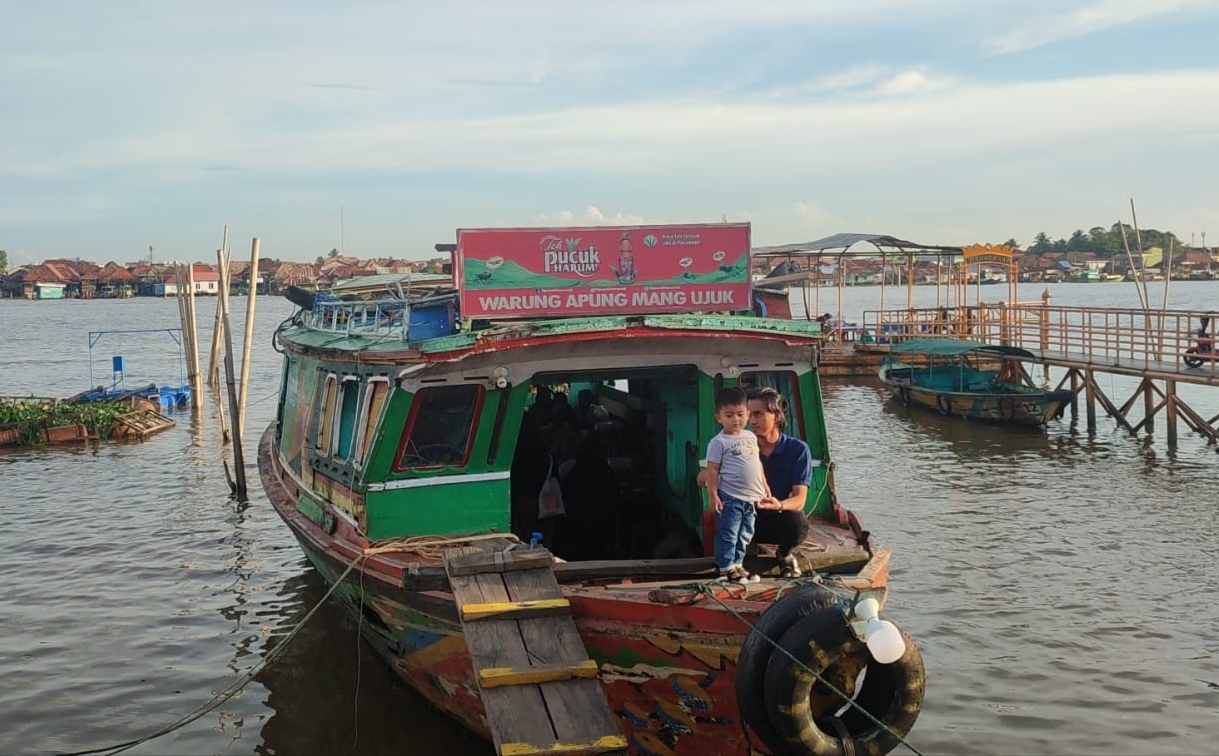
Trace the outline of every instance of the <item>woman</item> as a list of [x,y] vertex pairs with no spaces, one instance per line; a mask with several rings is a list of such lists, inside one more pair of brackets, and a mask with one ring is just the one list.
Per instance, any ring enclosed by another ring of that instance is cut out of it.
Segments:
[[[812,477],[812,459],[810,449],[804,441],[785,434],[788,402],[774,387],[749,389],[747,395],[751,429],[757,437],[764,471],[772,496],[761,500],[757,505],[755,533],[750,545],[751,553],[756,544],[775,544],[783,578],[795,578],[802,574],[793,551],[807,536],[809,525],[804,509]],[[698,475],[698,485],[706,486],[705,473]]]
[[783,578],[799,577],[801,573],[793,551],[807,536],[809,525],[804,509],[812,477],[812,461],[810,449],[805,442],[784,433],[787,421],[787,400],[773,387],[751,389],[747,394],[751,428],[757,437],[764,470],[772,495],[758,503],[753,543],[775,544]]

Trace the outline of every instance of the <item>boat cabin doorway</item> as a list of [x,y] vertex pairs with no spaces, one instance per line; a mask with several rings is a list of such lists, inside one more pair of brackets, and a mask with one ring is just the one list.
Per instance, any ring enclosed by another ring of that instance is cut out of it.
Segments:
[[[539,373],[533,377],[525,405],[510,472],[512,532],[528,543],[536,532],[551,551],[567,561],[703,557],[704,493],[696,483],[706,443],[720,429],[714,419],[714,393],[727,383],[723,375],[709,376],[693,365],[610,370]],[[789,398],[788,432],[802,437],[794,373],[780,371],[743,372],[736,383],[744,388],[772,386]],[[539,517],[539,496],[549,477],[555,478],[562,496],[563,514]]]

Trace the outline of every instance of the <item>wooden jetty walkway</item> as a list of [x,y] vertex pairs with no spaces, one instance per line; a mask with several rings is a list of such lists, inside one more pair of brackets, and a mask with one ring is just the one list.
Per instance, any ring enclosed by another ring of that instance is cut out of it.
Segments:
[[597,676],[598,664],[589,658],[553,572],[553,556],[544,548],[489,552],[470,546],[445,551],[445,566],[496,749],[499,755],[625,753],[627,747]]

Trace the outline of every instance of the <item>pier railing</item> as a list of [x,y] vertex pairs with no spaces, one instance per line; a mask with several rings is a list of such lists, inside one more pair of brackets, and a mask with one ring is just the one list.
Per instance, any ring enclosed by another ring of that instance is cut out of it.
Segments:
[[[881,344],[894,343],[913,338],[958,338],[1057,353],[1083,361],[1104,361],[1128,367],[1149,370],[1163,369],[1163,364],[1180,362],[1187,349],[1198,345],[1200,327],[1205,323],[1206,338],[1213,339],[1219,323],[1219,312],[1187,310],[1155,310],[1053,306],[1040,302],[984,303],[963,307],[869,311],[864,313],[861,338]],[[1219,362],[1207,359],[1199,370],[1214,373]]]

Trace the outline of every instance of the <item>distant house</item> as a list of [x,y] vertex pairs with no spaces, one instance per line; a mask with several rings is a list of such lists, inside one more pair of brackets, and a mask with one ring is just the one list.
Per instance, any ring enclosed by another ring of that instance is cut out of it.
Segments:
[[191,265],[194,282],[194,295],[219,295],[219,272],[212,265],[195,263]]
[[4,289],[7,296],[15,298],[36,299],[64,299],[68,294],[67,289],[70,284],[79,280],[74,270],[65,265],[57,263],[43,263],[38,265],[20,268],[4,279]]
[[101,298],[125,298],[134,296],[136,287],[135,277],[124,267],[114,262],[109,262],[96,273],[97,287],[97,296]]

